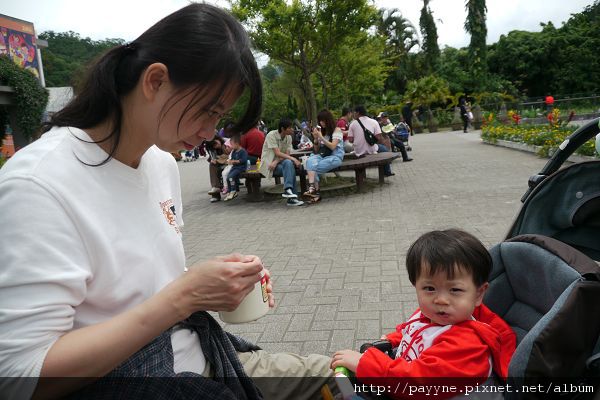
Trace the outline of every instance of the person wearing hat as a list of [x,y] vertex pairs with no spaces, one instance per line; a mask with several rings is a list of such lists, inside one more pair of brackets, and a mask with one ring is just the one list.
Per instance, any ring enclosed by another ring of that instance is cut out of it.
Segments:
[[[383,136],[387,136],[389,141],[397,148],[398,148],[402,156],[403,162],[408,162],[414,160],[408,156],[406,148],[403,142],[395,137],[395,125],[390,121],[387,112],[382,112],[378,114],[378,118]],[[391,145],[389,148],[392,149]]]

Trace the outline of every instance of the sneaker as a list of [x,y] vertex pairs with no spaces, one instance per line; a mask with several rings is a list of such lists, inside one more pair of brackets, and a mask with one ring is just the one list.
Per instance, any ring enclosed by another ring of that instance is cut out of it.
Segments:
[[237,197],[237,193],[236,191],[232,191],[231,193],[230,191],[224,199],[224,201],[229,201]]
[[403,160],[403,162],[408,162],[413,161],[413,158],[409,158],[411,157],[408,158]]
[[211,203],[213,203],[217,202],[221,200],[220,197],[212,197],[210,200]]
[[291,188],[288,188],[284,190],[284,193],[282,193],[282,197],[290,199],[293,198],[297,198],[298,196],[294,193],[293,192]]
[[209,196],[210,195],[218,193],[222,190],[216,187],[212,187],[211,190],[208,191]]
[[290,206],[301,206],[305,203],[304,202],[299,200],[296,198],[289,198],[287,201],[287,205]]

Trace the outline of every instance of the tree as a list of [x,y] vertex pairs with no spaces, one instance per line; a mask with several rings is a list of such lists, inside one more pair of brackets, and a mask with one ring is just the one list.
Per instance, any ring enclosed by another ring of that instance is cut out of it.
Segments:
[[433,72],[437,70],[440,55],[440,51],[438,41],[437,29],[435,23],[431,10],[428,5],[431,0],[423,0],[424,5],[421,11],[419,22],[423,39],[422,42],[422,48],[425,58],[425,67],[429,72]]
[[379,34],[385,39],[385,45],[384,55],[389,61],[394,70],[388,77],[386,81],[386,88],[399,91],[403,91],[407,80],[408,80],[406,64],[408,61],[408,53],[417,46],[420,46],[420,42],[417,29],[408,19],[404,18],[396,8],[390,9],[381,8],[378,12],[379,16],[377,29]]
[[[340,108],[344,105],[364,103],[381,94],[384,88],[384,83],[391,70],[389,63],[384,54],[385,44],[384,38],[378,35],[374,37],[363,31],[356,35],[346,37],[330,54],[316,72],[325,84],[326,91],[323,93],[322,106],[328,108]],[[357,54],[361,55],[357,63]]]
[[270,57],[299,71],[300,80],[299,84],[307,104],[307,113],[310,120],[316,123],[316,102],[313,84],[313,76],[335,48],[346,39],[370,28],[376,22],[377,10],[365,0],[318,0],[304,1],[294,0],[289,4],[283,0],[238,0],[232,2],[232,11],[248,28],[256,47]]
[[471,35],[470,43],[468,48],[471,73],[478,78],[482,78],[486,68],[486,53],[487,49],[486,40],[487,35],[486,18],[487,9],[485,0],[467,0],[465,6],[467,13],[467,17],[464,26],[465,31]]
[[580,13],[575,14],[558,29],[551,22],[541,24],[542,32],[513,31],[501,36],[497,43],[490,46],[488,50],[488,66],[489,70],[514,83],[518,90],[525,93],[530,97],[540,97],[550,93],[556,94],[597,93],[600,89],[600,60],[597,56],[597,50],[600,46],[600,4],[596,0],[593,5],[589,5]]
[[77,87],[83,77],[84,70],[90,62],[104,52],[113,47],[124,43],[124,39],[107,39],[98,41],[94,41],[89,38],[81,38],[79,34],[71,31],[59,33],[52,31],[45,31],[38,36],[48,41],[48,48],[41,48],[46,83],[48,87],[59,86],[73,86]]

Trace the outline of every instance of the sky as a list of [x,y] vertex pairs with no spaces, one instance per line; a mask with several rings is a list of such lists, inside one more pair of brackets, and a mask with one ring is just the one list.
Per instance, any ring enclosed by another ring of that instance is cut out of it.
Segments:
[[[0,0],[0,14],[6,15],[32,22],[38,34],[46,30],[53,30],[58,32],[73,31],[96,40],[111,38],[121,38],[128,41],[134,39],[154,23],[171,12],[189,4],[188,0],[14,0]],[[512,30],[541,31],[540,22],[552,21],[556,27],[560,27],[573,13],[581,12],[586,6],[592,4],[594,0],[487,0],[487,12],[488,44],[496,42],[502,34],[506,34]],[[438,28],[439,46],[463,47],[468,45],[469,39],[463,28],[466,15],[464,0],[433,0],[429,2]],[[374,0],[377,7],[396,8],[417,27],[423,2],[419,0]],[[208,3],[227,5],[225,0],[209,0]]]

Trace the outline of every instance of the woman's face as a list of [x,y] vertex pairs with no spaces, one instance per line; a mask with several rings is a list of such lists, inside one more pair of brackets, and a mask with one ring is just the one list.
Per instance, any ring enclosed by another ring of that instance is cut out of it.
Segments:
[[190,108],[186,110],[196,91],[171,91],[171,96],[166,97],[158,117],[158,125],[155,140],[155,144],[163,150],[171,152],[179,151],[183,149],[191,150],[205,141],[213,138],[216,126],[219,122],[231,109],[241,94],[237,88],[229,88],[216,104],[209,105],[215,97],[221,97],[216,84],[215,87],[205,91],[203,98]]

